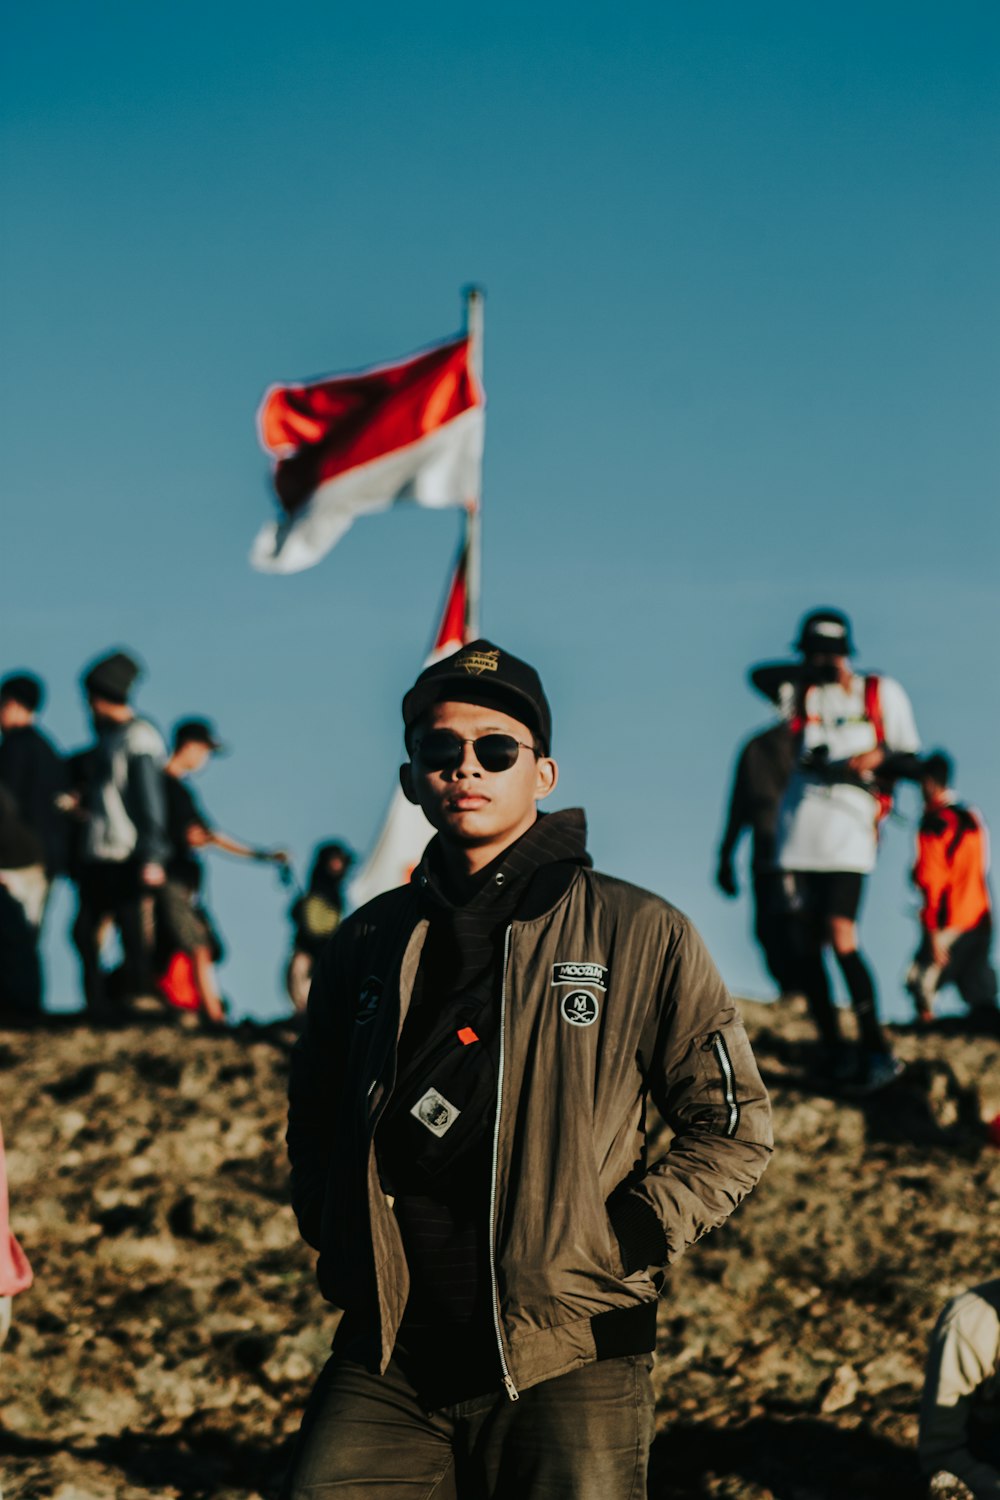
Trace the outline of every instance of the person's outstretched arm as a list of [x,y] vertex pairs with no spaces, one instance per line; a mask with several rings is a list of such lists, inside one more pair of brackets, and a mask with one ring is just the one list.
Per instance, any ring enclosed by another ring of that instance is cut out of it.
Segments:
[[250,845],[224,832],[199,824],[192,824],[188,834],[188,840],[192,847],[200,847],[213,846],[237,857],[279,864],[288,863],[290,855],[282,848],[270,849]]

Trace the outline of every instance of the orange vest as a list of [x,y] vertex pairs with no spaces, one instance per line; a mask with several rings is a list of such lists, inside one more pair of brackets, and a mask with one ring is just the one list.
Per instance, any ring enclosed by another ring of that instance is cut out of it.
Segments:
[[988,862],[987,833],[980,819],[969,809],[959,804],[947,804],[927,810],[920,824],[913,880],[925,897],[920,918],[925,929],[932,932],[950,928],[969,932],[990,912],[990,900],[986,877]]

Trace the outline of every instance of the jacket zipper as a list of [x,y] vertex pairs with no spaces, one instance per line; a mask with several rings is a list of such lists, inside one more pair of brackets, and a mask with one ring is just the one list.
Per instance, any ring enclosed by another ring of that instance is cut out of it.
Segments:
[[729,1113],[726,1134],[729,1138],[734,1136],[739,1124],[739,1108],[736,1096],[734,1074],[731,1061],[722,1032],[716,1032],[711,1040],[711,1046],[717,1059],[722,1077],[725,1098]]
[[512,927],[508,926],[505,936],[501,987],[497,1087],[497,1101],[495,1117],[491,1172],[490,1207],[490,1269],[493,1298],[493,1317],[503,1381],[508,1397],[512,1402],[519,1399],[519,1393],[514,1384],[507,1364],[500,1321],[499,1293],[496,1266],[496,1226],[497,1180],[500,1118],[505,1062],[505,1027],[507,975]]

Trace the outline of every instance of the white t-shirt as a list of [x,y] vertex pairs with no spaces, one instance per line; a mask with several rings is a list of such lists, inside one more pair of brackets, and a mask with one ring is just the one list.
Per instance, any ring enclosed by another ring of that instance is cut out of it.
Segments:
[[[777,836],[777,864],[785,870],[871,872],[876,860],[878,805],[875,795],[860,786],[830,781],[800,766],[793,772],[780,809]],[[864,714],[864,677],[855,675],[846,690],[838,683],[811,686],[806,692],[802,753],[803,759],[825,748],[830,765],[877,748],[876,728]],[[889,752],[916,753],[921,749],[912,709],[905,691],[894,679],[880,676],[878,686],[885,745]]]

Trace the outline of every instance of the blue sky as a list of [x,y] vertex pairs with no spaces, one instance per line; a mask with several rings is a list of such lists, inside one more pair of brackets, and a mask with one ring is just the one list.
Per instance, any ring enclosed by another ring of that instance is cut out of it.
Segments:
[[[150,667],[140,706],[165,728],[188,713],[210,713],[235,751],[201,780],[201,794],[222,825],[252,840],[289,842],[302,868],[316,839],[340,833],[362,850],[373,840],[399,761],[398,702],[423,657],[459,528],[458,516],[409,511],[363,521],[315,571],[287,579],[252,574],[245,553],[270,504],[253,412],[268,383],[390,359],[455,330],[464,282],[487,286],[484,631],[541,667],[554,704],[561,804],[587,807],[597,864],[660,891],[693,915],[736,991],[769,993],[748,934],[748,911],[715,895],[709,880],[734,747],[767,713],[744,683],[747,664],[785,651],[801,613],[819,603],[850,611],[864,664],[898,676],[911,694],[924,740],[954,749],[964,792],[1000,824],[996,650],[997,521],[999,17],[993,4],[502,6],[199,5],[139,6],[109,1],[9,11],[2,69],[3,588],[0,592],[0,668],[34,667],[51,683],[50,728],[67,748],[86,737],[76,680],[84,660],[124,642]],[[287,926],[270,872],[216,859],[211,892],[232,952],[223,981],[239,1012],[276,1014]],[[891,1014],[913,929],[905,877],[913,828],[890,828],[863,928]],[[57,1004],[73,1004],[75,976],[62,939],[70,903],[63,891],[47,940]]]

